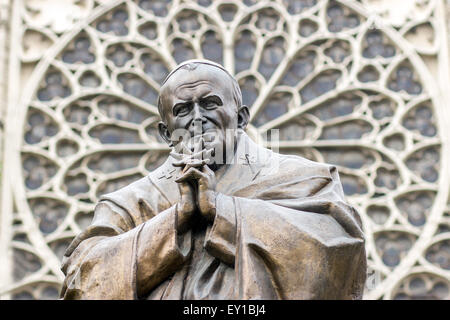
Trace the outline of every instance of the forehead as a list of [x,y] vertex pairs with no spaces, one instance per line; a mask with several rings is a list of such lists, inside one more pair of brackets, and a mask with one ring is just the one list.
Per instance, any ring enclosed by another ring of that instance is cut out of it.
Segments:
[[197,93],[201,94],[208,90],[212,93],[217,93],[221,95],[225,98],[231,98],[233,90],[232,80],[226,72],[216,67],[200,64],[193,70],[179,69],[168,79],[166,83],[162,86],[160,96],[162,104],[166,106],[171,104],[175,96],[180,96],[180,93],[185,93],[190,90],[193,94]]

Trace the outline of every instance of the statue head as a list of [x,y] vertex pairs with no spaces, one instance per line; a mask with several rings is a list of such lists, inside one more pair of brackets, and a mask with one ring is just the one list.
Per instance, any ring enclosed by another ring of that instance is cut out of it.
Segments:
[[220,65],[207,60],[189,60],[178,65],[166,78],[161,88],[158,100],[158,108],[162,120],[159,124],[159,133],[170,146],[175,146],[179,142],[180,134],[174,136],[174,132],[186,132],[181,136],[193,139],[201,136],[205,142],[205,147],[217,150],[229,150],[225,145],[227,141],[226,136],[232,132],[236,132],[240,129],[245,129],[249,119],[249,112],[247,107],[242,104],[242,96],[237,80]]

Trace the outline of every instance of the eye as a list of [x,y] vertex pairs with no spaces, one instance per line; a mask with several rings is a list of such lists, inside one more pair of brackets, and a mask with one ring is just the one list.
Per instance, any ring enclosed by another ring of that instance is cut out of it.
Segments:
[[211,110],[216,109],[217,107],[222,105],[222,104],[219,98],[215,97],[210,97],[201,101],[201,104],[204,109]]
[[190,113],[191,108],[191,104],[187,103],[183,103],[185,104],[177,104],[173,109],[173,114],[176,116],[185,116]]
[[208,109],[213,109],[217,107],[217,104],[213,101],[211,101],[207,100],[202,103],[203,108]]

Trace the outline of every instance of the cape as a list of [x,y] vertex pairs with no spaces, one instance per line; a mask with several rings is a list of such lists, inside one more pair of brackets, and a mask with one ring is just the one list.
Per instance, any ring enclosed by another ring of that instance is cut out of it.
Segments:
[[75,238],[65,253],[61,270],[66,276],[61,293],[63,299],[362,299],[366,275],[366,256],[360,218],[356,210],[346,202],[337,170],[334,166],[315,162],[293,155],[281,155],[257,145],[241,130],[239,137],[234,161],[217,180],[216,216],[214,222],[202,228],[194,228],[182,234],[176,233],[177,205],[180,195],[175,181],[181,170],[172,165],[173,159],[169,156],[165,163],[145,177],[119,190],[101,197],[96,207],[92,224]]

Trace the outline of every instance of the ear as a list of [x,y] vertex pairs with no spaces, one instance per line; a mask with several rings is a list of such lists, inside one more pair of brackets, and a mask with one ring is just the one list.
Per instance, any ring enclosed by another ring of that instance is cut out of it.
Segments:
[[160,122],[158,123],[158,127],[159,133],[160,135],[167,144],[171,147],[173,146],[173,144],[170,138],[171,136],[165,123],[164,122]]
[[239,108],[238,113],[238,128],[243,129],[243,131],[246,127],[249,121],[250,116],[248,107],[245,105],[243,105]]

